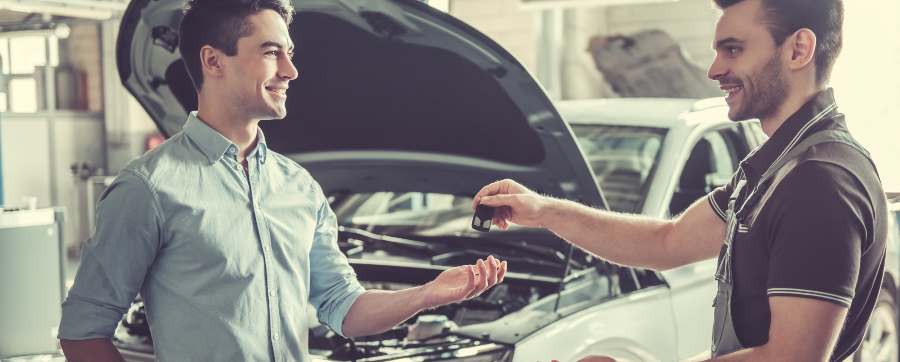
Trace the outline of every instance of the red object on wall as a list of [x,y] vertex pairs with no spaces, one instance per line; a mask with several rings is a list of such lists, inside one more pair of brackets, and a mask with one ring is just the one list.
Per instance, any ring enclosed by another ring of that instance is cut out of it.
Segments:
[[146,137],[145,142],[145,146],[144,150],[145,152],[153,149],[165,141],[165,137],[160,133],[151,133]]

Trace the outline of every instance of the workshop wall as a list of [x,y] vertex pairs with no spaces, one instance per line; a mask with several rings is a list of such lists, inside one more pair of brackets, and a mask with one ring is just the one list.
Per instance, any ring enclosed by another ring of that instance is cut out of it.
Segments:
[[548,46],[553,50],[561,53],[559,72],[560,80],[558,95],[562,99],[577,99],[615,96],[596,69],[587,49],[589,39],[596,35],[629,34],[648,29],[660,29],[667,32],[680,44],[691,60],[705,70],[711,62],[714,54],[711,47],[715,23],[720,13],[711,0],[682,0],[675,2],[564,9],[560,44],[542,44],[540,39],[541,25],[541,10],[522,6],[520,0],[498,0],[490,1],[468,0],[452,0],[449,7],[450,13],[490,36],[507,49],[535,75],[539,66],[541,47]]

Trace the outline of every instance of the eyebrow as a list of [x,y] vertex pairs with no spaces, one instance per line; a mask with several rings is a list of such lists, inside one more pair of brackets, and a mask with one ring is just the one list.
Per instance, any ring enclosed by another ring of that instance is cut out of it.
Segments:
[[722,47],[723,46],[730,44],[742,45],[744,42],[736,38],[732,37],[727,37],[729,38],[722,39],[715,42],[713,49],[718,49]]
[[[274,47],[280,49],[284,49],[285,47],[283,44],[275,41],[264,41],[260,46],[260,48],[265,48]],[[288,49],[288,51],[292,51],[294,48],[293,44],[291,44]]]

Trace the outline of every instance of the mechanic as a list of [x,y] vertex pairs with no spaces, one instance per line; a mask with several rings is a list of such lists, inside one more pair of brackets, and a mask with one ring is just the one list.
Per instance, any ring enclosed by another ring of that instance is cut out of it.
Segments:
[[186,7],[180,30],[180,50],[199,97],[198,112],[192,112],[183,129],[161,145],[127,165],[104,194],[99,205],[96,233],[85,248],[73,288],[64,303],[59,337],[68,361],[122,361],[122,357],[110,341],[119,321],[140,290],[145,303],[157,359],[161,361],[309,361],[307,307],[315,307],[319,320],[344,337],[381,333],[425,309],[472,298],[503,280],[507,265],[491,256],[474,264],[448,269],[424,285],[398,291],[364,290],[337,244],[337,222],[324,193],[307,171],[289,159],[267,148],[259,120],[285,118],[288,83],[299,76],[292,62],[293,47],[288,30],[294,11],[287,0],[192,0]]
[[658,270],[669,269],[718,256],[718,292],[714,302],[714,321],[711,354],[716,361],[748,360],[783,361],[843,360],[859,348],[882,283],[887,229],[886,199],[876,170],[867,152],[849,135],[843,114],[839,112],[827,82],[842,45],[843,3],[839,0],[715,0],[723,12],[717,24],[713,46],[717,54],[707,74],[726,92],[730,120],[739,121],[758,118],[769,139],[745,158],[730,183],[715,190],[670,221],[597,210],[568,201],[541,196],[508,179],[486,185],[476,196],[474,202],[498,208],[493,223],[504,229],[510,224],[547,228],[572,243],[614,263]]

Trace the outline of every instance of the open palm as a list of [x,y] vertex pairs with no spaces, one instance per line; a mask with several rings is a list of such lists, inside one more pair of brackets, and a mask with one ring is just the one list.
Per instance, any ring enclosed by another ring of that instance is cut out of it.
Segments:
[[458,266],[444,271],[425,286],[427,291],[428,305],[434,307],[462,301],[478,296],[486,290],[501,282],[506,272],[506,261],[502,262],[490,255],[486,260],[479,259],[475,265],[468,265]]

